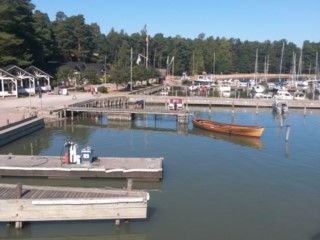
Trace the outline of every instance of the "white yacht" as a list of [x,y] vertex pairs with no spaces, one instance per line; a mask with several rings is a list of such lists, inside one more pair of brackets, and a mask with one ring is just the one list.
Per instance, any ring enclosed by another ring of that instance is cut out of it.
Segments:
[[275,99],[282,100],[292,100],[294,98],[293,95],[292,95],[286,90],[278,90],[274,96]]

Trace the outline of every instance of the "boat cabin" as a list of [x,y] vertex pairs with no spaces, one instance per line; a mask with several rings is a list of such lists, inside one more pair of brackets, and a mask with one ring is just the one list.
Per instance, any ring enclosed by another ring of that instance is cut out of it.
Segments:
[[174,99],[169,99],[168,102],[168,109],[171,110],[182,110],[184,108],[184,104],[182,99],[176,98],[172,98]]

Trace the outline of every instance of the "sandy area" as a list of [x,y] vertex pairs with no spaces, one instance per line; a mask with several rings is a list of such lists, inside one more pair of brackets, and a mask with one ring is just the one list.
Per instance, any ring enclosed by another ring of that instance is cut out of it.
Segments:
[[[39,114],[37,115],[40,116],[49,112],[52,110],[59,108],[63,108],[65,105],[69,105],[76,102],[80,101],[84,101],[95,98],[103,96],[103,94],[93,95],[89,92],[69,92],[69,95],[52,95],[47,93],[43,93],[41,98],[37,95],[29,97],[21,97],[17,98],[13,97],[0,98],[0,127],[20,120],[31,115]],[[110,96],[112,94],[121,94],[116,90],[115,86],[108,86],[109,92],[106,96]]]

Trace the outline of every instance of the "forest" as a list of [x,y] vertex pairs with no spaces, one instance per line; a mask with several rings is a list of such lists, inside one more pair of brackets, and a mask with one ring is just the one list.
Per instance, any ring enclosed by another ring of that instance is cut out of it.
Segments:
[[[130,78],[130,68],[133,61],[133,76],[134,80],[154,74],[154,69],[166,69],[175,75],[180,75],[185,71],[189,76],[205,72],[209,74],[254,73],[254,71],[263,72],[267,69],[268,73],[279,73],[281,64],[281,73],[289,73],[293,71],[293,66],[299,67],[299,72],[307,74],[313,74],[318,71],[318,53],[320,49],[320,42],[316,43],[305,40],[302,49],[284,39],[272,42],[267,40],[263,42],[250,41],[233,38],[229,39],[222,37],[207,36],[203,33],[199,33],[198,38],[190,39],[177,35],[173,37],[165,37],[161,32],[151,36],[147,35],[147,25],[143,26],[141,30],[129,35],[123,30],[118,32],[112,29],[106,34],[101,33],[100,26],[96,23],[86,24],[84,15],[68,16],[62,11],[57,12],[55,20],[51,21],[46,13],[37,10],[30,0],[1,0],[0,11],[0,67],[12,64],[22,67],[33,65],[45,69],[49,63],[55,62],[64,63],[70,61],[101,64],[106,67],[115,81],[124,82]],[[140,54],[141,65],[135,64]],[[255,70],[256,60],[258,64]],[[147,67],[145,62],[148,58]]]

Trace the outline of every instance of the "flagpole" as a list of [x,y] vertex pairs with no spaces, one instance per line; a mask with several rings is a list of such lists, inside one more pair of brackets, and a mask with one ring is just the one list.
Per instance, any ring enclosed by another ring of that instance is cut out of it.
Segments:
[[147,34],[146,39],[146,68],[148,68],[148,51],[149,39]]

